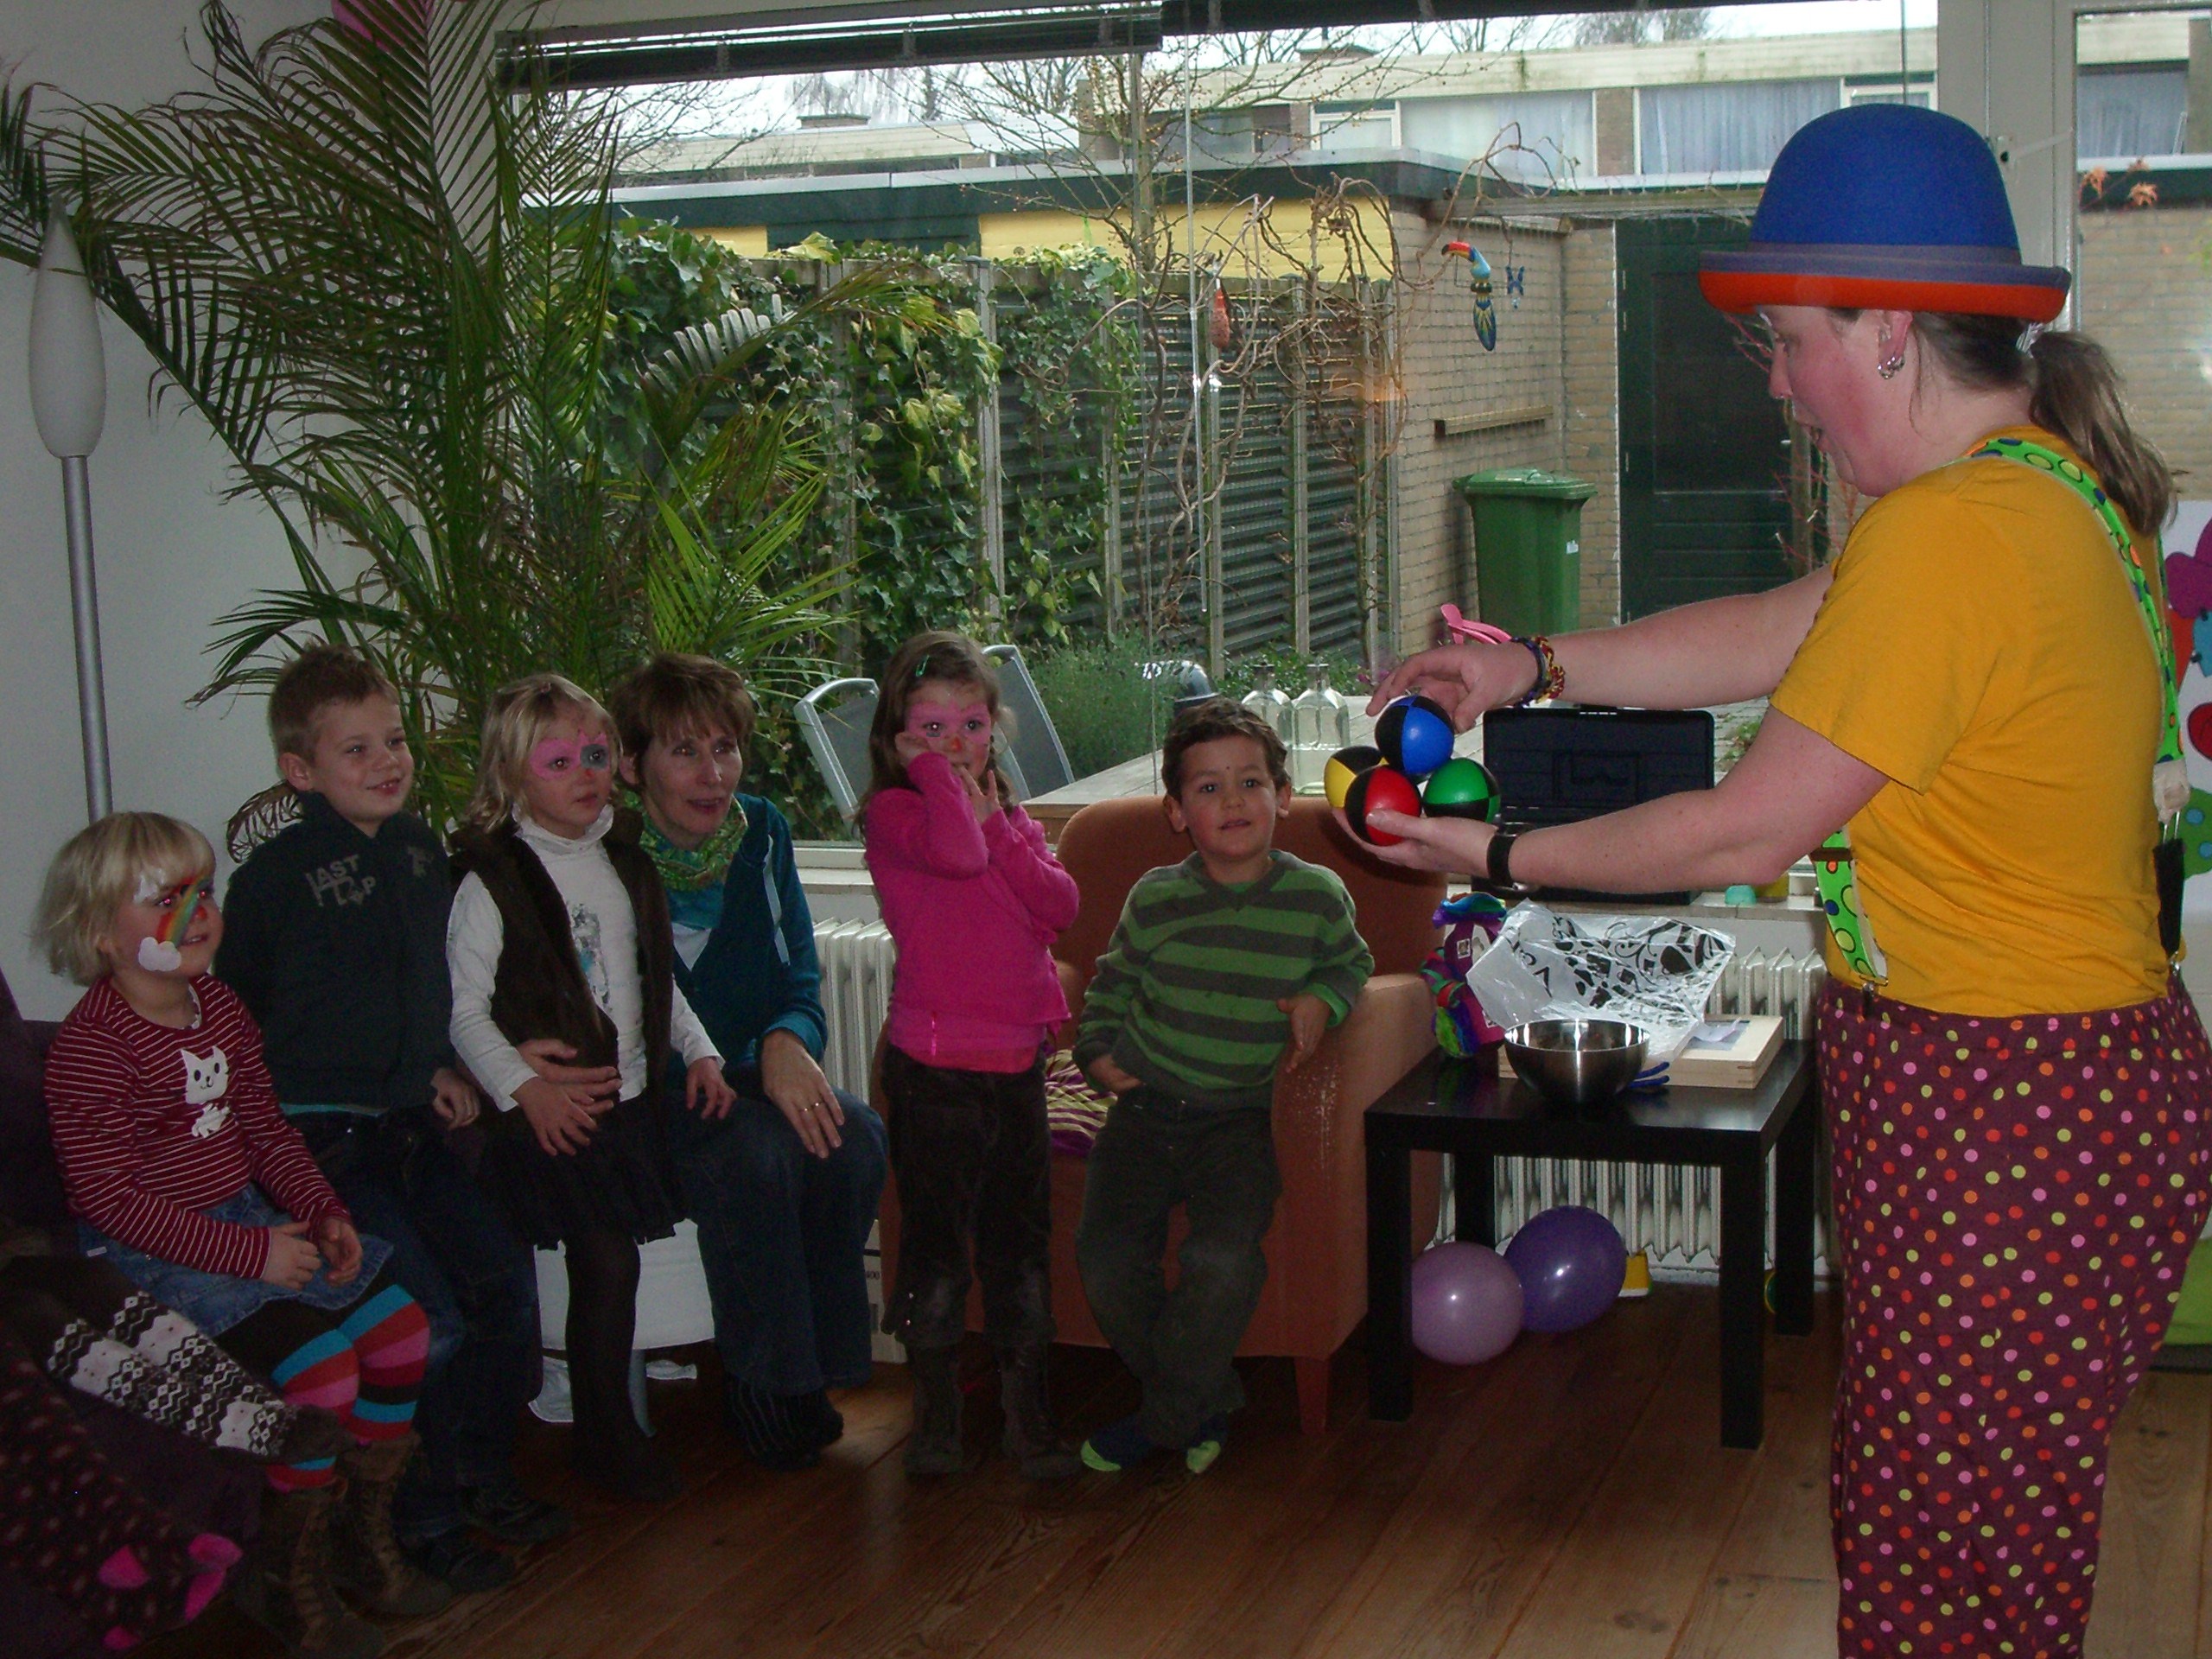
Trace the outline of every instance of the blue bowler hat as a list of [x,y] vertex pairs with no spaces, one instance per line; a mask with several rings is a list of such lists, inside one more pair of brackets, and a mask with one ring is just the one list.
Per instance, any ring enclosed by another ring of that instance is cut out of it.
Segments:
[[1999,170],[1983,138],[1963,121],[1930,110],[1897,104],[1870,104],[1831,112],[1807,124],[1790,139],[1773,165],[1746,250],[1702,255],[1700,283],[1709,302],[1735,313],[1769,304],[1965,313],[2048,322],[2063,308],[2070,280],[2063,268],[2024,266]]

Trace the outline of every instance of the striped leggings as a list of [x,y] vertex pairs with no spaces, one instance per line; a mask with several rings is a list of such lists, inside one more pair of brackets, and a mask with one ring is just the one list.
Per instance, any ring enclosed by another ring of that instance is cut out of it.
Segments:
[[[289,1404],[321,1408],[339,1416],[356,1442],[364,1445],[399,1438],[410,1431],[430,1344],[429,1323],[420,1306],[391,1278],[388,1269],[379,1272],[350,1306],[331,1314],[291,1300],[272,1301],[240,1322],[220,1338],[221,1345],[247,1367],[268,1377]],[[269,1484],[280,1491],[325,1485],[334,1478],[334,1459],[269,1465]]]

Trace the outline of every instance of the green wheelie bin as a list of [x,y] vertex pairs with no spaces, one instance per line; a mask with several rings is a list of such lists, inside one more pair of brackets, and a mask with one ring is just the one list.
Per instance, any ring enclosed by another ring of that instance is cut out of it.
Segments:
[[1473,515],[1480,619],[1517,635],[1570,632],[1580,626],[1580,518],[1583,503],[1597,491],[1595,484],[1535,468],[1510,468],[1470,474],[1455,480],[1454,488],[1465,499]]

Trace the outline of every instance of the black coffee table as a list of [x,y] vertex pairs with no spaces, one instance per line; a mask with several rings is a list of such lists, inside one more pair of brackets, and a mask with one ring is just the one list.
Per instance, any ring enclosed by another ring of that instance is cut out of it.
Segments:
[[1815,1058],[1808,1044],[1784,1044],[1759,1085],[1750,1090],[1679,1087],[1623,1097],[1586,1113],[1553,1107],[1517,1080],[1499,1078],[1494,1051],[1464,1063],[1433,1055],[1384,1094],[1365,1114],[1368,1225],[1370,1409],[1375,1418],[1402,1421],[1411,1415],[1409,1159],[1415,1149],[1451,1153],[1455,1158],[1458,1237],[1494,1245],[1495,1156],[1515,1156],[1715,1167],[1720,1171],[1721,1444],[1753,1448],[1763,1440],[1766,1157],[1775,1153],[1776,1330],[1783,1335],[1809,1332],[1813,1314],[1815,1164],[1818,1120]]

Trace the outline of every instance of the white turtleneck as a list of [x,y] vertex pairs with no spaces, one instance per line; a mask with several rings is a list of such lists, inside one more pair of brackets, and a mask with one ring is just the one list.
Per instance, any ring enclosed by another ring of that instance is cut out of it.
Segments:
[[[518,812],[515,820],[518,835],[543,866],[567,907],[570,937],[590,995],[617,1029],[622,1098],[644,1095],[660,1057],[645,1054],[636,921],[630,899],[601,843],[613,817],[609,806],[581,837],[556,836]],[[457,1055],[502,1111],[514,1108],[516,1090],[537,1075],[491,1019],[490,1004],[504,940],[503,922],[496,901],[473,872],[461,883],[452,907],[446,944],[453,990],[449,1033]],[[721,1056],[678,988],[672,985],[671,1041],[687,1064]]]

